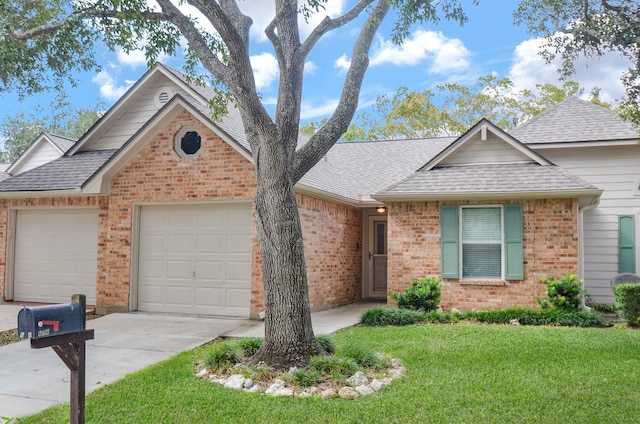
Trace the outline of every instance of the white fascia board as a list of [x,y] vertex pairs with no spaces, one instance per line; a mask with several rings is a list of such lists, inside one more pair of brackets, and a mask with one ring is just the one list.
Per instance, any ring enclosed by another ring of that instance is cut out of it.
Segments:
[[384,202],[399,201],[432,201],[455,200],[497,200],[520,199],[537,199],[560,198],[568,198],[599,197],[604,190],[598,189],[596,190],[577,190],[555,191],[514,192],[485,192],[481,193],[475,192],[445,193],[436,193],[432,194],[418,193],[381,194],[373,195],[374,199]]
[[624,139],[626,140],[606,141],[580,141],[570,142],[548,143],[528,143],[527,146],[533,150],[556,149],[562,149],[590,147],[610,147],[619,146],[640,145],[640,139]]
[[77,188],[61,190],[54,190],[32,191],[14,191],[0,192],[0,197],[5,199],[10,198],[32,198],[55,197],[69,197],[82,195],[86,195],[79,186]]
[[[354,207],[362,207],[366,206],[370,202],[360,202],[351,198],[346,197],[342,196],[323,190],[306,185],[297,183],[294,188],[297,193],[307,195],[324,200],[349,206]],[[375,203],[377,206],[378,202]]]

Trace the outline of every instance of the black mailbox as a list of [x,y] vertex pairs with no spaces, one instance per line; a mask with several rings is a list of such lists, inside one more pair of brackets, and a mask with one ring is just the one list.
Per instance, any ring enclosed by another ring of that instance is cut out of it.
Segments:
[[33,307],[26,307],[19,311],[18,318],[18,334],[20,338],[27,339],[36,339],[83,331],[85,323],[83,315],[84,311],[82,306],[76,302],[72,302],[67,304],[61,304]]

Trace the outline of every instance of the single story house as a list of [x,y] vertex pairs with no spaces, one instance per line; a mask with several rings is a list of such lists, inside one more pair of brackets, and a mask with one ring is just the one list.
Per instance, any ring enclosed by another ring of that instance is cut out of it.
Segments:
[[[640,214],[640,149],[637,131],[608,111],[577,99],[569,99],[508,133],[483,119],[460,137],[337,144],[296,186],[304,238],[311,308],[322,309],[363,299],[387,299],[388,291],[401,292],[414,279],[432,275],[443,277],[443,308],[488,309],[535,305],[535,296],[545,294],[540,277],[579,274],[597,301],[609,301],[605,287],[621,265],[626,270],[636,267],[637,221]],[[219,123],[211,120],[207,101],[214,95],[210,88],[190,85],[180,72],[160,64],[145,74],[78,142],[43,133],[8,169],[0,185],[0,300],[53,303],[67,302],[73,293],[84,293],[99,313],[130,311],[256,317],[264,310],[262,280],[253,211],[255,172],[239,114],[233,108]]]

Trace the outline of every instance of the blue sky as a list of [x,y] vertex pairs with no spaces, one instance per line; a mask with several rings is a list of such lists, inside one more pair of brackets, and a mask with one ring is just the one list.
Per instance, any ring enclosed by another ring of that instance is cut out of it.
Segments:
[[[467,6],[469,21],[461,27],[455,23],[443,21],[436,25],[429,23],[415,26],[411,35],[400,48],[390,42],[393,15],[389,17],[375,40],[371,54],[371,64],[363,85],[360,102],[361,109],[371,105],[379,94],[393,94],[401,85],[417,91],[433,88],[436,84],[450,82],[471,85],[481,76],[493,73],[499,77],[510,77],[518,89],[533,89],[536,83],[558,83],[557,64],[546,64],[538,55],[539,40],[526,33],[525,28],[514,26],[512,15],[518,1],[480,0],[480,4]],[[302,122],[320,120],[332,112],[340,94],[342,80],[350,58],[350,48],[359,28],[354,24],[328,37],[319,44],[307,63],[303,96]],[[126,54],[98,48],[97,56],[104,69],[100,72],[75,75],[80,85],[68,88],[69,101],[79,108],[94,106],[98,101],[110,107],[146,70],[143,53]],[[264,0],[247,0],[239,3],[245,12],[255,19],[252,34],[252,60],[260,93],[267,104],[274,104],[277,91],[277,66],[263,31],[272,13],[272,3]],[[600,87],[602,99],[613,103],[623,95],[619,77],[629,63],[615,54],[609,54],[603,58],[590,60],[582,59],[576,64],[577,73],[574,77],[588,93],[593,87]],[[1,93],[0,120],[21,111],[29,114],[38,105],[47,113],[53,94],[39,94],[19,103],[17,95],[10,93]],[[325,14],[336,16],[345,12],[353,0],[328,0]],[[160,61],[181,70],[181,57],[164,57]]]

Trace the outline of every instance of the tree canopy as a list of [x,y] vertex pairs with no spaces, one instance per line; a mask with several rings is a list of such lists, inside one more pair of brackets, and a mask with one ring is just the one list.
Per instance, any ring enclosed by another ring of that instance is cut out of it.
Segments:
[[[232,98],[241,115],[256,171],[255,217],[264,285],[265,323],[265,341],[252,360],[283,368],[306,363],[308,356],[323,351],[312,331],[302,234],[294,187],[295,183],[320,160],[347,129],[357,107],[362,82],[369,63],[370,47],[381,24],[396,11],[392,39],[401,44],[417,23],[436,23],[441,19],[450,19],[462,23],[467,19],[460,0],[356,0],[344,3],[346,10],[337,17],[326,16],[305,38],[301,37],[298,18],[323,13],[327,0],[273,0],[273,18],[264,30],[279,66],[278,93],[274,116],[269,114],[257,90],[250,58],[250,30],[253,23],[234,0],[184,0],[177,5],[171,0],[44,0],[0,1],[0,30],[2,35],[0,73],[2,89],[17,88],[27,94],[50,87],[59,87],[69,73],[75,69],[91,69],[97,66],[92,47],[100,40],[111,48],[120,47],[126,52],[141,48],[152,65],[160,54],[175,55],[182,39],[189,45],[184,57],[186,71],[195,82],[209,82],[219,89],[220,96],[212,102],[214,117],[223,113],[228,100]],[[302,148],[297,150],[305,60],[321,40],[334,31],[348,25],[358,25],[358,35],[353,43],[350,63],[335,111]],[[195,7],[201,16],[197,19],[181,10],[183,3]],[[49,70],[54,78],[46,80]]]
[[582,55],[589,57],[601,56],[607,52],[616,51],[629,58],[632,64],[621,77],[626,90],[626,96],[622,101],[620,106],[622,115],[640,125],[640,3],[636,0],[522,0],[514,13],[515,22],[526,26],[530,33],[544,37],[542,55],[548,62],[559,56],[562,60],[561,74],[568,78],[575,70],[574,63]]
[[19,157],[40,134],[46,132],[73,139],[78,139],[99,119],[105,107],[99,101],[93,109],[75,109],[66,99],[66,95],[62,94],[49,106],[51,111],[48,115],[42,107],[37,107],[30,115],[20,112],[12,116],[5,116],[1,124],[2,128],[2,137],[4,144],[3,150],[0,154],[0,161],[4,163],[10,163]]
[[[505,130],[512,128],[517,121],[525,121],[540,113],[571,95],[584,95],[584,89],[576,82],[572,80],[565,81],[561,86],[550,84],[536,84],[536,90],[516,90],[510,79],[487,75],[479,78],[472,86],[450,83],[437,85],[434,90],[425,90],[421,92],[410,91],[407,87],[400,87],[393,96],[383,95],[378,97],[373,110],[359,113],[343,137],[344,141],[414,138],[460,135],[482,118],[486,118]],[[599,90],[595,87],[590,93],[590,101],[611,109],[611,105],[601,101],[598,96]],[[310,135],[324,124],[324,121],[307,124],[303,129]]]

